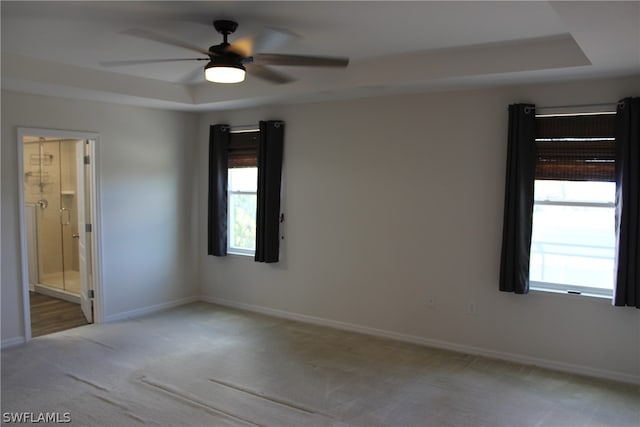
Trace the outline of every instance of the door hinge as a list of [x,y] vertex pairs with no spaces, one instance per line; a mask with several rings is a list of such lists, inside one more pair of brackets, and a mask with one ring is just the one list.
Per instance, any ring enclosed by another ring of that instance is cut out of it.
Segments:
[[89,155],[85,155],[84,158],[84,163],[85,165],[89,165],[90,163],[90,157]]
[[94,297],[94,290],[88,290],[87,293],[87,298],[89,299],[93,299]]
[[90,233],[92,232],[92,224],[85,224],[85,232]]

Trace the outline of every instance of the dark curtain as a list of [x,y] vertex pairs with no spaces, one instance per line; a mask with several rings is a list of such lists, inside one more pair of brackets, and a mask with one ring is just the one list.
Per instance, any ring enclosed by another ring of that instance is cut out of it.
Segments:
[[284,127],[284,123],[279,121],[261,121],[259,125],[260,131],[260,140],[258,150],[258,177],[257,196],[256,241],[255,261],[270,263],[279,262],[279,248],[280,234],[279,230],[280,220],[280,202]]
[[515,104],[509,106],[508,143],[502,248],[499,287],[500,291],[524,294],[529,291],[529,265],[532,225],[535,171],[536,160],[535,141],[535,109],[533,105]]
[[616,247],[617,251],[616,264],[616,283],[614,291],[614,305],[619,306],[634,306],[640,309],[640,208],[639,204],[640,194],[640,98],[626,98],[618,104],[616,119]]
[[216,256],[227,256],[227,216],[228,152],[230,129],[228,125],[214,125],[210,126],[209,149],[209,182],[208,205],[208,254]]

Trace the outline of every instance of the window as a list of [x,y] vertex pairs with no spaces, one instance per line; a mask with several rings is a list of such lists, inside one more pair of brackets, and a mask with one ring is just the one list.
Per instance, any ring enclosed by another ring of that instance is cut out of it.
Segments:
[[228,169],[228,252],[238,254],[251,255],[255,254],[256,230],[257,190],[257,167],[248,167],[244,168],[232,168]]
[[533,227],[530,254],[530,279],[532,288],[573,293],[608,296],[612,295],[614,283],[615,253],[615,141],[613,137],[614,115],[596,115],[590,116],[536,117],[537,132],[536,145],[537,159],[534,198]]
[[281,238],[280,227],[284,217],[281,213],[282,168],[284,145],[284,122],[273,120],[259,122],[258,130],[232,130],[228,124],[211,124],[209,134],[209,160],[207,238],[207,254],[218,257],[225,257],[229,252],[253,256],[255,262],[266,263],[279,263]]
[[259,131],[244,131],[242,132],[231,132],[229,141],[228,164],[228,202],[227,249],[228,253],[254,256],[256,247],[257,185],[258,180],[257,153]]

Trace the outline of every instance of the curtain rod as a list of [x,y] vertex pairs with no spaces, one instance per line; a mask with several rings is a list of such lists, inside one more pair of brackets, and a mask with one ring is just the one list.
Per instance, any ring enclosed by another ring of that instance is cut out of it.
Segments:
[[[599,107],[612,108],[623,107],[625,103],[621,102],[607,102],[609,103],[586,104],[567,105],[551,106],[541,106],[525,107],[525,113],[532,111],[538,112],[542,110],[570,109],[583,108],[590,108]],[[601,111],[604,112],[616,112],[615,111]]]

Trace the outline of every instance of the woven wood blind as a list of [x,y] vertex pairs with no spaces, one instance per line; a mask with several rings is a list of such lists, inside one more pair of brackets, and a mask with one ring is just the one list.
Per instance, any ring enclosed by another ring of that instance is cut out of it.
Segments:
[[243,132],[231,133],[230,136],[228,152],[228,168],[257,167],[257,161],[259,138],[260,131],[253,131],[249,132]]
[[596,181],[615,181],[615,140],[613,140],[615,132],[615,115],[604,115],[597,115],[548,117],[536,117],[536,146],[537,158],[535,179],[544,180]]

